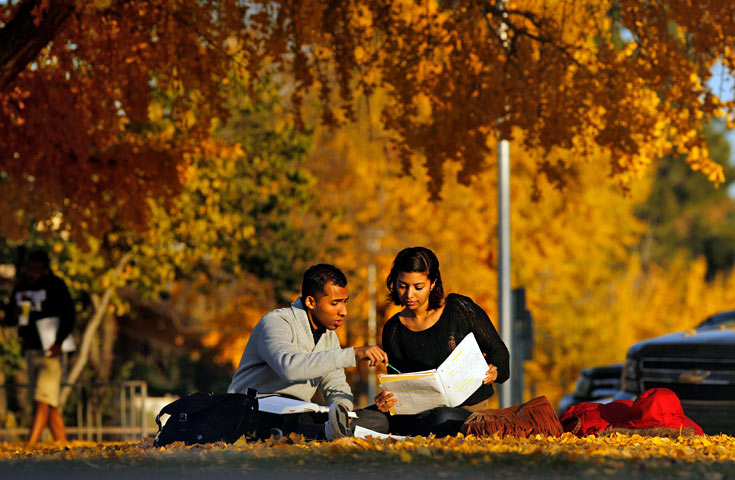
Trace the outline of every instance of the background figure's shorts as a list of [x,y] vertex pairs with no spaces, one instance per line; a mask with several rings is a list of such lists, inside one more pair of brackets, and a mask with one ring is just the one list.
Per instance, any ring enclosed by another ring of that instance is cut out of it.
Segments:
[[60,392],[62,376],[62,365],[59,357],[38,357],[34,359],[33,371],[34,369],[34,384],[35,388],[34,397],[34,401],[46,403],[53,407],[58,407],[60,400]]

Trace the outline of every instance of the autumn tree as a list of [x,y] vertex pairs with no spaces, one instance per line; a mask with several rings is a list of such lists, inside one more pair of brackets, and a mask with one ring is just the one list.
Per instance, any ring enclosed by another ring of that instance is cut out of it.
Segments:
[[[108,217],[110,225],[101,237],[85,233],[83,244],[75,242],[62,221],[50,226],[40,223],[31,240],[56,252],[58,272],[75,292],[85,292],[91,300],[90,317],[86,323],[79,351],[69,374],[69,383],[79,378],[88,359],[93,358],[97,375],[104,378],[111,372],[111,350],[115,340],[114,320],[129,311],[132,292],[145,298],[159,299],[162,293],[177,301],[183,295],[190,298],[210,298],[202,322],[218,334],[207,339],[207,344],[222,349],[242,341],[262,313],[297,290],[300,279],[299,267],[309,255],[320,230],[305,233],[293,227],[295,219],[306,213],[313,197],[313,178],[302,167],[302,160],[311,147],[310,134],[294,130],[293,123],[278,113],[280,97],[274,83],[263,79],[247,84],[234,73],[230,78],[228,107],[231,111],[229,124],[213,127],[211,139],[200,143],[195,154],[190,152],[181,193],[176,198],[161,201],[149,200],[150,218],[142,230],[132,230],[118,217]],[[160,113],[154,116],[146,127],[151,130],[165,129],[170,120],[169,97],[161,93],[156,99]],[[244,315],[240,306],[244,303],[248,310],[258,312]],[[250,96],[238,91],[247,87]]]
[[[3,53],[0,104],[0,147],[3,173],[4,233],[20,238],[31,224],[55,219],[79,241],[87,231],[98,236],[111,229],[113,222],[142,230],[150,216],[151,200],[169,200],[180,192],[191,156],[203,156],[202,143],[211,138],[211,127],[216,118],[226,116],[225,93],[222,87],[238,58],[225,50],[229,24],[235,36],[244,13],[234,2],[193,2],[189,5],[174,2],[48,1],[31,0],[0,6],[0,41]],[[165,116],[170,122],[158,131],[140,127],[159,115],[153,96],[162,91],[170,98]]]
[[[87,242],[89,252],[111,247],[105,272],[138,245],[163,245],[140,254],[149,264],[122,262],[121,277],[155,267],[162,282],[176,277],[177,260],[194,266],[210,261],[187,243],[222,241],[191,216],[178,231],[175,218],[188,213],[192,201],[205,201],[201,216],[208,216],[214,196],[229,197],[206,171],[238,167],[241,148],[220,142],[215,132],[229,114],[227,85],[232,71],[255,78],[274,70],[289,73],[290,109],[297,121],[318,109],[323,125],[350,124],[359,117],[358,100],[384,95],[369,114],[381,123],[379,143],[366,146],[333,132],[313,169],[332,205],[344,206],[327,233],[335,239],[323,247],[364,279],[365,234],[382,227],[387,234],[377,261],[382,273],[398,248],[420,242],[437,249],[449,281],[493,312],[494,258],[493,152],[497,134],[514,142],[514,211],[515,281],[529,288],[528,300],[538,318],[540,346],[529,372],[540,390],[556,396],[586,361],[615,358],[623,347],[610,343],[579,353],[591,331],[604,322],[607,334],[616,335],[616,323],[596,312],[616,302],[617,285],[642,228],[629,203],[648,187],[644,172],[655,159],[671,154],[714,183],[724,182],[722,166],[713,161],[700,127],[718,115],[733,125],[733,102],[723,101],[709,86],[710,69],[716,61],[734,71],[735,5],[720,1],[511,1],[502,9],[494,2],[439,2],[435,0],[254,2],[204,0],[134,1],[24,0],[0,6],[0,178],[3,234],[19,237],[37,223]],[[243,229],[223,228],[236,241],[254,239],[249,223],[234,223]],[[375,163],[348,160],[365,146]],[[146,231],[151,220],[166,228],[165,232]],[[184,237],[178,254],[170,232]],[[620,185],[629,191],[628,199],[619,202]],[[102,276],[104,289],[119,284]],[[212,262],[224,261],[216,247]],[[190,204],[176,206],[179,194]],[[190,181],[199,191],[186,193]],[[564,336],[571,320],[574,334]],[[317,109],[307,95],[318,96]]]
[[[542,156],[534,166],[535,175],[560,187],[573,178],[575,164],[599,161],[598,148],[608,153],[600,167],[625,186],[656,159],[667,154],[686,154],[686,162],[716,184],[723,181],[722,167],[713,162],[698,126],[715,116],[724,115],[733,123],[733,102],[723,101],[707,85],[711,67],[717,60],[732,71],[735,64],[733,45],[735,6],[718,0],[692,1],[510,1],[504,9],[495,2],[465,2],[360,0],[281,2],[109,0],[21,0],[0,7],[0,160],[3,173],[4,231],[20,236],[29,221],[49,221],[58,211],[69,230],[104,231],[111,215],[139,227],[150,213],[147,201],[125,202],[130,199],[172,198],[180,189],[190,156],[206,136],[213,120],[227,115],[222,84],[233,65],[257,76],[265,60],[282,71],[293,72],[292,104],[298,118],[306,91],[319,94],[323,123],[333,124],[354,118],[353,99],[382,87],[390,97],[380,112],[400,154],[404,171],[411,170],[411,152],[423,152],[433,195],[440,193],[444,162],[457,161],[463,182],[482,169],[496,131],[506,139],[518,132],[527,149],[577,148],[577,156],[553,162]],[[170,93],[172,127],[159,132],[141,131],[136,126],[147,118],[154,90]],[[620,46],[620,30],[631,40]]]

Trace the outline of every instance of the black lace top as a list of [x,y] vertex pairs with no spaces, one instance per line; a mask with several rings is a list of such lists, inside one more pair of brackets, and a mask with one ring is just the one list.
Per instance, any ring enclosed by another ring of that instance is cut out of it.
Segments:
[[[428,329],[416,332],[410,330],[402,324],[397,314],[389,319],[383,327],[382,338],[382,347],[388,356],[390,364],[403,373],[435,369],[448,357],[451,352],[470,332],[474,333],[479,346],[486,358],[487,363],[495,365],[499,371],[496,382],[501,383],[509,379],[509,352],[486,313],[468,297],[457,294],[449,294],[445,300],[445,307],[438,321]],[[473,405],[490,397],[494,393],[492,384],[482,386],[462,404]]]

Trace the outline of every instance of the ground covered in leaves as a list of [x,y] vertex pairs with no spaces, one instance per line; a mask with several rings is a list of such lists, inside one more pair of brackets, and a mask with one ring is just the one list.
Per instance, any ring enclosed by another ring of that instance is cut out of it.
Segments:
[[163,448],[154,447],[151,440],[122,443],[73,442],[65,446],[47,444],[28,451],[19,443],[0,443],[0,478],[52,478],[56,479],[117,478],[196,478],[200,479],[261,478],[400,478],[404,477],[437,478],[697,478],[718,480],[735,479],[735,437],[725,435],[667,438],[614,433],[607,436],[578,438],[568,433],[558,438],[537,436],[526,439],[455,437],[440,439],[418,437],[404,441],[348,438],[332,442],[307,442],[297,436],[274,441],[248,443],[241,441],[233,445],[215,444],[188,447],[179,443]]

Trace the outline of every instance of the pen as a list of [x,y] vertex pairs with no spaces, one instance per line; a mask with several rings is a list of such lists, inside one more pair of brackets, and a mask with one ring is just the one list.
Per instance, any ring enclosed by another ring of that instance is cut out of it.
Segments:
[[401,372],[397,369],[388,363],[387,366],[388,367],[392,368],[393,370],[399,374],[401,374]]

